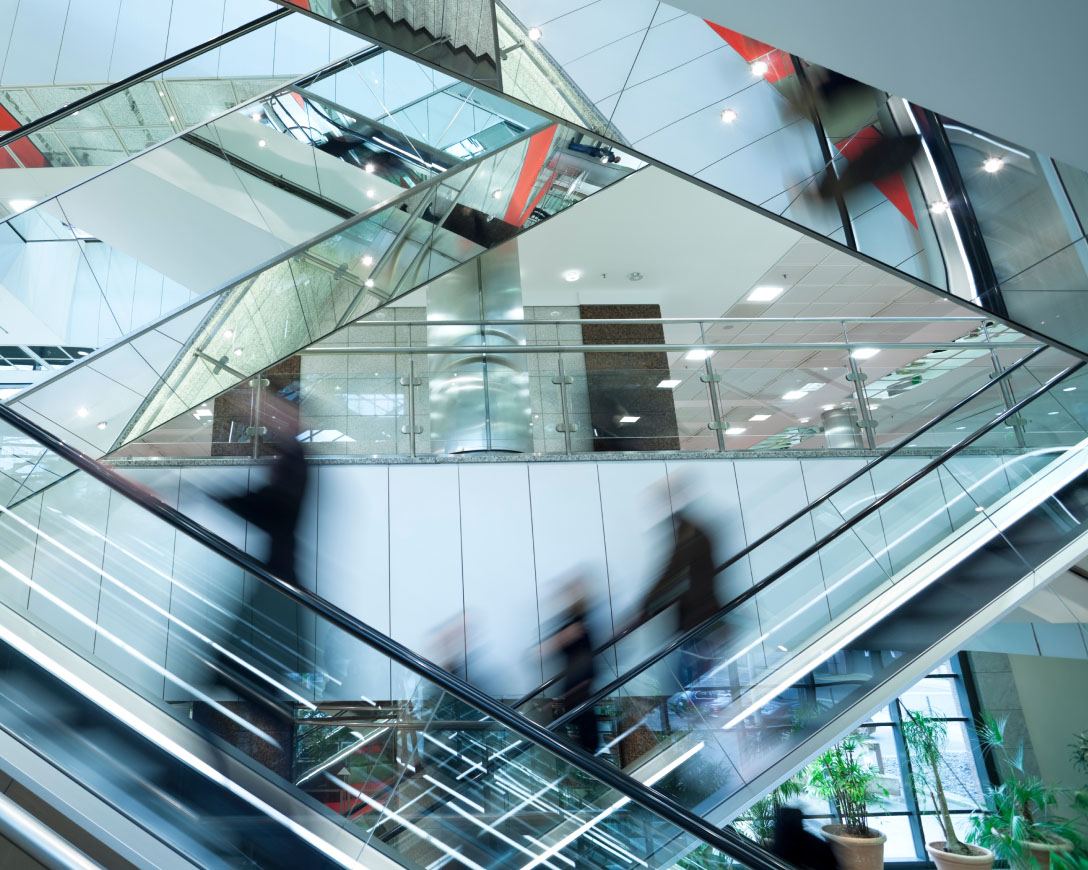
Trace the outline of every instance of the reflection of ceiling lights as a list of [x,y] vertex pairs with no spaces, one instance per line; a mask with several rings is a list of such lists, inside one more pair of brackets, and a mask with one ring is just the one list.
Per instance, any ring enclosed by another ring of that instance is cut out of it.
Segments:
[[373,189],[368,189],[367,191],[366,189],[366,194],[367,198],[374,198],[376,194],[375,190]]
[[244,350],[243,348],[238,348],[234,350],[234,356],[239,357],[243,354]]
[[982,168],[985,172],[993,174],[1001,170],[1005,166],[1005,161],[999,157],[989,157],[984,160]]
[[866,360],[875,357],[881,350],[874,348],[863,347],[855,350],[850,354],[854,359],[861,360]]
[[636,271],[628,274],[628,279],[633,282],[635,282],[643,280],[644,276],[642,273]]
[[702,361],[707,359],[713,355],[712,351],[701,349],[695,349],[690,351],[685,355],[685,359],[695,361]]
[[365,172],[370,173],[375,173],[375,166],[371,163],[367,163],[364,168]]
[[261,116],[259,112],[255,111],[250,115],[250,116],[253,121],[259,121]]
[[574,282],[578,280],[581,276],[581,272],[577,270],[569,270],[565,272],[564,271],[563,276],[564,280],[568,282]]
[[720,114],[721,120],[725,123],[732,123],[737,119],[738,115],[735,109],[727,108],[722,110]]
[[658,388],[667,389],[673,389],[680,385],[681,381],[678,379],[663,379],[657,386]]
[[622,424],[632,423],[636,422],[641,418],[638,416],[622,416],[619,422]]
[[88,416],[88,412],[85,407],[77,408],[76,413],[79,417],[83,418]]
[[227,339],[232,339],[234,336],[234,331],[231,329],[226,329],[223,333],[223,337]]
[[822,406],[821,410],[824,411],[829,411],[834,410],[836,406],[834,405],[824,405],[826,406]]
[[755,302],[768,302],[775,299],[784,292],[784,288],[776,286],[758,286],[747,296],[746,301]]
[[497,200],[502,198],[502,193],[501,189],[496,189],[491,194],[493,198]]
[[527,34],[529,40],[534,41],[539,41],[542,37],[542,31],[540,27],[533,26],[528,29]]
[[260,139],[257,143],[259,147],[263,147],[262,148],[266,146],[266,142],[264,139]]
[[767,414],[756,414],[749,418],[749,422],[761,422],[769,419],[771,415]]
[[950,205],[947,201],[941,200],[930,202],[930,211],[934,214],[939,214],[937,215],[948,213],[950,209]]
[[104,430],[108,427],[106,426],[108,425],[106,421],[101,421],[97,424],[97,428],[100,430]]
[[200,418],[211,417],[213,412],[209,409],[205,408],[199,408],[192,413],[194,417],[199,419]]
[[793,401],[804,397],[808,394],[803,390],[792,390],[782,396],[783,401]]
[[369,266],[373,264],[374,260],[371,255],[367,254],[361,258],[361,262],[363,266]]
[[11,209],[16,212],[20,212],[32,207],[36,204],[36,200],[24,199],[12,199],[8,204]]
[[804,424],[809,422],[810,418],[800,418],[799,421],[800,423]]
[[724,430],[724,435],[740,435],[746,431],[746,427],[729,427]]
[[766,75],[769,70],[769,65],[764,60],[757,60],[751,64],[750,69],[753,75],[760,77]]
[[368,279],[364,282],[364,286],[368,288],[372,288],[376,285],[373,279]]
[[1062,389],[1063,392],[1069,392],[1074,391],[1078,388],[1074,386],[1075,387],[1067,387]]

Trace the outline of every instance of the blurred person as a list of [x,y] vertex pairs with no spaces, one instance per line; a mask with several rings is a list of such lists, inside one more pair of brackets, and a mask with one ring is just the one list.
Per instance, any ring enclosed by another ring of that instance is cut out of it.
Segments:
[[302,445],[298,438],[301,430],[298,405],[274,394],[263,398],[262,422],[272,439],[270,444],[277,458],[269,465],[268,481],[257,490],[217,498],[220,503],[267,534],[270,542],[264,565],[269,573],[292,585],[299,585],[296,568],[297,533],[302,503],[306,495],[309,473]]
[[774,823],[774,833],[770,850],[774,854],[795,867],[807,870],[840,870],[830,845],[826,841],[804,829],[802,810],[792,807],[779,807],[776,812]]
[[[671,554],[664,568],[644,598],[636,622],[641,625],[669,608],[675,607],[675,634],[682,634],[696,627],[719,611],[722,605],[716,590],[716,573],[713,539],[695,516],[689,504],[673,512],[674,543]],[[681,649],[679,677],[684,687],[688,687],[712,665],[715,645],[706,636],[688,640]]]
[[[569,583],[564,593],[567,603],[549,637],[540,646],[544,654],[556,657],[562,678],[559,684],[559,700],[565,711],[574,708],[589,698],[597,673],[597,662],[590,620],[590,606],[584,582],[578,579]],[[570,722],[576,732],[578,744],[590,754],[595,754],[599,746],[599,732],[596,711],[591,707]]]
[[916,134],[882,133],[876,128],[877,118],[886,101],[886,96],[865,84],[830,70],[825,70],[815,83],[817,110],[825,133],[845,159],[843,167],[837,173],[833,167],[826,167],[817,182],[817,195],[826,200],[836,199],[866,184],[875,183],[906,170],[921,149],[921,137]]

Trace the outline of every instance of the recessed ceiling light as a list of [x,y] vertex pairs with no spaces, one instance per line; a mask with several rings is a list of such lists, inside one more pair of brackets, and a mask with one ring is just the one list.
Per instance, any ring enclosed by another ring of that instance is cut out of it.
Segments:
[[212,416],[213,412],[209,409],[202,407],[193,412],[193,416],[197,418],[203,418]]
[[720,114],[721,120],[725,123],[732,123],[737,119],[738,115],[735,109],[727,108],[722,110]]
[[24,199],[13,199],[8,202],[8,206],[17,213],[32,207],[36,204],[36,200]]
[[172,115],[168,117],[170,122],[174,122],[175,120],[175,116]]
[[788,652],[788,648],[783,645],[779,644],[778,649],[784,652]]
[[367,163],[364,168],[365,172],[370,173],[375,173],[375,166],[371,163]]
[[108,425],[106,421],[99,421],[101,422],[97,423],[97,428],[100,430],[104,430],[108,427],[106,426]]
[[239,357],[243,354],[244,350],[243,348],[238,348],[234,350],[234,356]]
[[1005,161],[999,157],[989,157],[984,160],[982,168],[985,172],[993,174],[1001,170],[1005,166]]
[[702,349],[695,349],[690,351],[685,355],[685,359],[695,361],[702,361],[707,359],[713,355],[713,352]]
[[958,431],[966,429],[966,426],[959,426],[954,428],[957,430]]
[[369,266],[373,264],[374,260],[371,255],[367,254],[361,258],[361,262],[363,266]]
[[680,385],[681,381],[678,379],[663,379],[657,386],[658,388],[667,389],[673,389]]
[[374,198],[376,194],[374,189],[369,189],[365,191],[368,198]]
[[266,146],[266,142],[264,139],[260,139],[257,143],[259,147],[264,147]]
[[492,192],[492,197],[497,200],[502,198],[502,193],[501,189],[497,189]]
[[725,429],[724,434],[729,435],[738,435],[744,433],[747,429],[744,427],[729,427]]
[[234,336],[234,331],[231,329],[226,329],[223,333],[223,337],[227,339],[232,339]]
[[804,397],[808,394],[802,390],[796,390],[788,392],[782,396],[782,399],[786,401],[793,401]]
[[1063,390],[1061,391],[1067,392],[1074,391],[1078,388],[1076,387],[1066,387],[1068,388],[1063,388]]
[[930,211],[934,214],[944,214],[950,211],[950,205],[947,201],[941,200],[930,202]]
[[250,116],[253,121],[259,121],[261,116],[259,112],[255,111],[250,115]]
[[632,423],[636,422],[641,418],[638,416],[622,416],[619,421],[621,424]]
[[800,417],[799,422],[803,424],[810,422],[810,418],[801,418]]
[[769,65],[764,60],[757,60],[751,64],[750,69],[753,75],[760,77],[766,75],[769,70]]
[[578,280],[581,276],[581,272],[578,270],[569,270],[565,272],[564,271],[563,276],[564,280],[568,282],[574,282]]
[[749,422],[761,422],[769,419],[771,415],[767,414],[756,414],[749,418]]
[[880,406],[871,404],[867,407],[870,411],[874,411],[878,410]]
[[1047,415],[1058,415],[1059,413],[1059,411],[1052,411],[1047,413],[1049,414]]
[[533,26],[528,29],[527,34],[528,38],[532,41],[539,41],[542,37],[542,31],[540,27]]
[[824,405],[826,406],[822,406],[821,410],[824,411],[830,411],[835,409],[835,405]]
[[373,288],[375,285],[375,283],[373,279],[367,279],[364,283],[365,287],[369,288]]
[[876,356],[880,351],[880,349],[863,347],[854,350],[851,355],[854,359],[861,360],[866,360]]
[[88,410],[84,407],[80,407],[76,409],[76,413],[79,417],[83,418],[88,416]]
[[768,302],[774,300],[784,292],[784,288],[775,286],[760,286],[753,289],[751,293],[746,297],[746,301],[757,302]]

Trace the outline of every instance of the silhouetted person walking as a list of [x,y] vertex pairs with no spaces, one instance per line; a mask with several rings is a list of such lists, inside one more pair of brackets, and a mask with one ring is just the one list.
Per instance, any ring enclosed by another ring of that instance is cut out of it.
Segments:
[[773,841],[771,847],[772,852],[795,867],[807,870],[839,870],[838,865],[830,846],[826,841],[804,829],[802,811],[792,807],[780,807],[776,812]]
[[[575,585],[570,592],[571,600],[560,618],[556,629],[545,643],[545,647],[558,656],[563,677],[560,686],[560,698],[565,709],[570,710],[587,700],[590,696],[596,673],[596,660],[589,621],[588,604],[584,592],[579,585]],[[592,706],[570,722],[577,732],[579,745],[591,754],[597,752],[599,741],[597,718]]]

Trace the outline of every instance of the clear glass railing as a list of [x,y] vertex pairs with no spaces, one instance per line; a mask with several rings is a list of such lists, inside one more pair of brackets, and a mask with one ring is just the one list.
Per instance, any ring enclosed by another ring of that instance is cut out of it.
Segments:
[[[353,319],[563,210],[632,172],[639,163],[584,165],[579,155],[567,148],[574,133],[555,124],[536,131],[527,131],[488,154],[465,158],[456,168],[406,189],[388,183],[379,190],[375,175],[349,167],[361,180],[363,193],[375,191],[374,207],[295,248],[266,266],[178,310],[174,315],[67,369],[62,376],[24,392],[12,402],[19,410],[87,452],[102,455],[311,344]],[[569,170],[591,177],[594,183],[562,188],[546,201],[543,195]],[[171,244],[178,257],[192,248]],[[264,127],[247,119],[255,131]]]
[[[51,85],[5,89],[5,105],[21,125],[34,124],[32,131],[13,138],[5,134],[6,144],[0,150],[0,168],[83,168],[89,171],[113,165],[298,77],[332,62],[340,55],[367,47],[366,41],[344,37],[335,56],[327,35],[322,39],[320,29],[300,15],[279,15],[263,23],[246,25],[232,40],[217,39],[200,51],[187,51],[158,65],[149,77],[132,68],[132,76],[95,91],[94,85],[70,86]],[[55,190],[72,185],[80,175],[69,172],[58,173]],[[290,55],[276,54],[275,43],[292,46]],[[39,183],[34,189],[37,199],[46,191]],[[61,115],[43,125],[55,112]],[[18,210],[7,201],[1,205]]]
[[[482,95],[416,64],[370,48],[329,66],[327,41],[315,61],[326,66],[282,89],[272,79],[259,86],[262,95],[195,127],[95,177],[45,201],[14,200],[19,211],[0,226],[13,262],[7,289],[68,344],[99,348],[285,254],[343,222],[463,163],[481,157],[530,130],[547,126],[541,117],[489,95]],[[119,94],[56,123],[82,123],[86,114],[108,112],[113,100],[133,101],[137,94]],[[295,21],[312,29],[320,26],[298,15],[273,26]],[[409,82],[394,89],[384,77],[393,73]],[[171,123],[182,130],[189,119],[176,114]],[[347,38],[344,48],[366,45]],[[133,88],[156,87],[143,81]]]
[[[388,866],[424,866],[454,861],[470,868],[551,865],[671,867],[680,856],[704,844],[686,828],[666,820],[675,809],[652,810],[658,798],[602,767],[603,779],[576,752],[474,690],[311,595],[275,581],[244,556],[147,496],[138,494],[150,511],[104,483],[113,476],[70,452],[64,459],[26,433],[18,417],[3,410],[0,481],[8,488],[24,485],[25,465],[48,467],[64,479],[0,513],[0,632],[3,636],[0,723],[123,814],[206,866],[247,856],[261,866]],[[743,861],[729,836],[709,830],[716,843]]]
[[[527,455],[662,451],[884,450],[898,443],[1039,345],[1011,330],[987,327],[970,318],[931,321],[870,318],[863,322],[824,320],[539,320],[551,312],[532,308],[525,320],[488,322],[484,332],[525,329],[525,344],[503,348],[489,365],[490,378],[500,371],[517,381],[517,397],[501,414],[496,406],[474,408],[476,429],[487,434],[515,427],[522,434],[514,451]],[[430,425],[455,377],[478,377],[471,342],[451,347],[428,346],[429,332],[445,323],[426,319],[424,308],[395,306],[378,310],[288,359],[178,415],[114,451],[112,456],[154,459],[261,456],[262,395],[299,395],[303,444],[310,455],[351,457],[448,455],[470,449],[450,441]],[[962,335],[957,341],[855,347],[852,336],[899,328]],[[669,344],[595,345],[594,335],[638,328],[675,336]],[[915,444],[930,451],[955,443],[982,411],[980,401],[973,419],[946,421]],[[830,327],[847,340],[806,343],[773,331]],[[989,416],[1015,402],[1019,381],[989,392]],[[1034,363],[1035,373],[1055,372],[1069,359],[1056,352]],[[491,449],[512,449],[495,434]],[[1017,448],[1016,432],[1010,432],[1003,446]],[[693,343],[710,335],[737,337]],[[748,334],[749,325],[771,333]]]
[[[873,697],[882,681],[904,668],[1081,533],[1084,516],[1086,417],[1076,398],[1088,385],[1083,362],[1052,375],[1049,362],[1037,369],[1029,361],[1007,377],[1023,398],[1011,412],[995,407],[985,393],[950,416],[940,428],[950,449],[932,461],[892,458],[787,523],[718,569],[717,593],[722,609],[701,623],[677,626],[672,611],[658,613],[597,655],[597,689],[590,699],[601,737],[599,754],[630,773],[691,751],[690,767],[681,775],[671,775],[656,787],[707,815],[807,742],[852,705]],[[552,686],[521,701],[522,709],[562,730],[583,708],[563,709]],[[972,455],[970,448],[1007,444],[1006,431],[1019,427],[1024,448],[1006,455]],[[783,509],[768,501],[767,528],[779,521]]]

